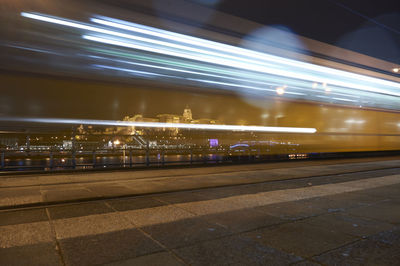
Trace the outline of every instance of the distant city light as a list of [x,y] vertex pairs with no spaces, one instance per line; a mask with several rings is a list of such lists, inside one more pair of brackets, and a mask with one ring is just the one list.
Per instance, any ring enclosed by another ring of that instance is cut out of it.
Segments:
[[393,72],[398,73],[400,70],[400,68],[393,68],[393,70],[392,68]]
[[219,146],[219,142],[218,139],[209,139],[210,148],[211,147],[218,147]]

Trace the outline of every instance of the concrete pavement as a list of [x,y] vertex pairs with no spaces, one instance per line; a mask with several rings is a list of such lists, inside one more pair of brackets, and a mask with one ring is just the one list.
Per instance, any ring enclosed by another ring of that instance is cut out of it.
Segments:
[[8,176],[0,176],[0,209],[40,206],[63,203],[142,195],[148,194],[206,188],[237,185],[269,182],[278,180],[299,179],[314,176],[321,176],[334,175],[391,168],[396,172],[400,164],[400,157],[385,158],[353,159],[320,161],[301,161],[274,163],[189,168],[145,170],[139,171],[91,172],[67,173]]
[[[0,211],[0,265],[354,265],[398,265],[400,257],[400,173],[398,168],[385,169],[334,175],[320,175],[312,177],[284,179],[284,172],[280,172],[280,178],[266,182],[245,184],[160,193],[139,196],[65,203],[21,209],[9,209]],[[333,169],[338,172],[337,164],[315,166],[319,173],[325,173]],[[302,172],[297,167],[282,169],[288,174],[295,172],[299,175],[312,172],[312,166]],[[265,174],[258,171],[243,171],[252,177]],[[375,167],[389,166],[395,163],[386,161],[383,165],[378,163]],[[361,168],[360,162],[347,163]]]

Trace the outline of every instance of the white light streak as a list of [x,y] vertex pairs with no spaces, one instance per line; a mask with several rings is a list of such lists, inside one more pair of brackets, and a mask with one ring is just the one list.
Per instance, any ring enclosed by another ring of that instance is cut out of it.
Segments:
[[[140,66],[152,68],[177,72],[191,74],[218,78],[232,80],[251,83],[264,85],[266,86],[270,85],[270,83],[262,82],[246,79],[242,79],[236,78],[229,76],[225,76],[206,73],[181,69],[169,67],[166,67],[155,65],[140,63],[133,62],[124,60],[112,59],[96,56],[92,56],[90,57],[97,58],[108,60],[114,62],[118,62],[127,64]],[[128,70],[128,72],[131,72],[127,69],[120,69],[123,70]]]
[[357,120],[353,119],[349,119],[345,121],[345,123],[354,124],[361,124],[365,123],[365,120]]
[[124,121],[102,120],[69,119],[45,118],[7,118],[1,117],[0,121],[5,122],[24,122],[35,123],[58,124],[90,125],[109,126],[134,127],[157,128],[172,128],[191,129],[202,130],[237,131],[263,132],[280,133],[299,133],[312,134],[318,131],[314,128],[286,127],[277,127],[255,126],[227,125],[203,124],[174,123],[148,122],[134,122]]
[[221,82],[209,80],[199,79],[194,79],[188,78],[188,80],[190,80],[202,82],[212,84],[214,84],[228,86],[242,88],[246,88],[254,90],[265,91],[269,91],[273,92],[275,90],[270,89],[266,89],[266,88],[250,86],[238,84],[231,83],[225,82]]
[[[273,91],[275,90],[258,87],[250,86],[239,84],[224,82],[220,82],[211,80],[197,79],[190,78],[186,78],[184,79],[200,82],[212,84],[222,85],[226,86],[242,88],[246,88],[254,90],[267,91]],[[128,69],[104,65],[94,64],[93,66],[95,67],[114,70],[127,72],[130,73],[142,75],[148,75],[161,76],[173,78],[179,78],[181,77],[154,73],[152,72],[147,72]],[[285,92],[286,94],[299,95],[305,95],[304,93],[290,92]],[[221,76],[220,78],[226,78],[228,79],[230,77],[225,77]],[[234,79],[234,80],[247,81],[247,80]],[[254,83],[256,82],[251,82]]]
[[[103,19],[93,18],[91,19],[93,22],[113,27],[130,31],[137,32],[176,41],[217,50],[224,52],[228,52],[242,56],[245,55],[257,59],[262,59],[280,64],[284,64],[296,67],[298,67],[321,72],[328,74],[332,74],[350,78],[363,80],[367,82],[378,82],[390,86],[400,87],[397,83],[393,82],[344,71],[315,65],[290,59],[279,57],[242,48],[194,37],[176,33],[151,27],[106,17],[100,17]],[[396,70],[399,71],[398,67]]]
[[268,74],[272,74],[281,76],[298,78],[307,80],[304,75],[299,74],[284,70],[268,68],[261,66],[234,61],[221,58],[212,57],[199,55],[200,54],[190,54],[178,52],[156,47],[152,47],[141,45],[136,43],[128,42],[106,38],[88,35],[81,36],[85,39],[102,43],[135,49],[140,50],[177,57],[198,61],[220,65],[231,67],[240,68],[246,70],[250,70],[254,71]]
[[247,59],[243,58],[219,53],[187,46],[188,45],[181,45],[169,42],[162,41],[154,39],[151,39],[134,35],[118,32],[84,24],[63,19],[39,15],[30,13],[22,12],[21,14],[22,16],[47,22],[81,29],[105,34],[128,39],[133,40],[144,42],[153,45],[157,45],[166,47],[173,48],[180,50],[184,50],[196,53],[197,54],[205,54],[211,56],[224,57],[233,60],[245,61],[251,64],[258,64],[269,65],[265,62],[261,62]]
[[[211,57],[193,54],[194,55],[163,49],[161,48],[144,46],[139,44],[94,36],[88,35],[83,35],[82,38],[102,43],[135,49],[177,57],[209,63],[248,70],[250,70],[262,73],[294,78],[305,80],[317,80],[321,79],[320,77],[308,74],[304,74],[299,72],[295,72],[279,69],[275,69],[257,65],[242,63],[238,61],[234,61],[221,58]],[[366,86],[360,84],[343,82],[339,80],[329,79],[329,83],[334,85],[367,91],[391,95],[400,97],[400,93],[396,93],[385,90],[377,89]],[[326,80],[328,79],[324,78],[322,79]]]
[[25,47],[16,45],[5,45],[5,46],[14,48],[18,49],[31,51],[41,53],[53,54],[57,54],[57,55],[59,54],[54,52],[41,49],[33,48],[29,47]]
[[[262,73],[315,82],[326,83],[337,86],[400,97],[400,84],[395,82],[375,78],[311,64],[253,51],[246,49],[193,37],[132,23],[128,23],[113,19],[99,19],[93,18],[92,21],[104,25],[148,35],[152,38],[138,36],[97,27],[69,20],[31,13],[21,12],[22,16],[29,18],[51,23],[99,33],[116,37],[123,38],[123,40],[117,40],[104,37],[100,37],[88,35],[84,35],[83,38],[93,41],[160,54],[177,57],[246,70]],[[125,41],[132,40],[147,43],[146,45]],[[169,41],[162,41],[153,37],[165,39]],[[171,41],[184,43],[184,45],[170,42]],[[189,47],[185,44],[195,45],[196,47]],[[205,47],[210,50],[204,50]]]
[[331,98],[334,100],[343,101],[353,102],[357,102],[357,100],[353,100],[344,98],[339,98],[333,97],[335,98]]
[[144,75],[159,76],[170,77],[174,77],[172,76],[166,75],[150,72],[134,70],[122,68],[115,67],[103,65],[94,64],[93,66],[96,67],[101,68],[114,70],[127,72],[139,75]]

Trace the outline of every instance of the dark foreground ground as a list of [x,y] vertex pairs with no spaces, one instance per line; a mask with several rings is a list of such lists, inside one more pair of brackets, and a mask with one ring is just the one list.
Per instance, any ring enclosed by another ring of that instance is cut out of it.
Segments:
[[365,159],[306,162],[301,161],[284,163],[141,171],[19,176],[0,176],[0,265],[290,265],[400,265],[400,158],[393,158]]

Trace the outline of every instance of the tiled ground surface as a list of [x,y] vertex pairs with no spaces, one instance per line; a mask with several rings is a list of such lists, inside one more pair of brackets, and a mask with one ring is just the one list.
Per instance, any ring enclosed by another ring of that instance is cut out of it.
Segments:
[[[164,169],[139,171],[101,172],[89,173],[32,175],[0,176],[0,209],[4,209],[21,206],[28,207],[59,203],[64,203],[97,199],[105,199],[118,197],[135,196],[155,193],[228,186],[260,183],[259,186],[250,188],[255,191],[286,189],[304,184],[318,185],[361,178],[351,173],[359,171],[369,171],[364,173],[363,178],[375,177],[399,173],[400,161],[398,156],[385,160],[381,158],[371,162],[371,158],[319,161],[298,161],[274,163],[192,168]],[[247,187],[239,186],[228,193],[237,194],[242,188],[242,193],[247,193]],[[300,183],[284,182],[270,182],[280,180],[287,180],[290,179],[299,179]],[[210,192],[211,197],[217,196],[220,190]],[[329,176],[331,178],[313,178],[309,180],[307,177]],[[225,196],[227,191],[222,188],[222,192]],[[388,170],[383,172],[378,170],[388,168]]]
[[[400,172],[396,169],[369,172],[269,182],[259,184],[234,186],[168,193],[154,194],[145,196],[85,202],[24,209],[0,211],[0,265],[289,265],[400,265]],[[55,190],[54,195],[58,192],[68,195],[67,191]]]

